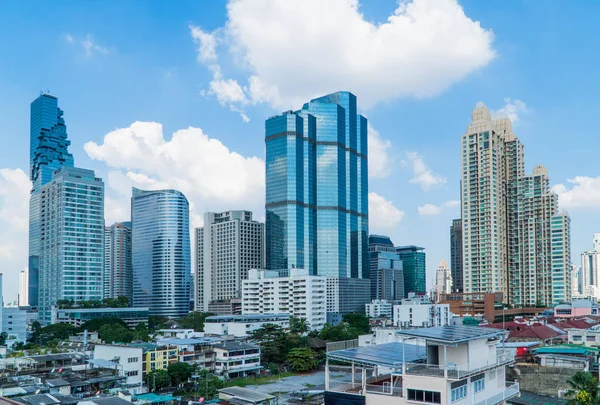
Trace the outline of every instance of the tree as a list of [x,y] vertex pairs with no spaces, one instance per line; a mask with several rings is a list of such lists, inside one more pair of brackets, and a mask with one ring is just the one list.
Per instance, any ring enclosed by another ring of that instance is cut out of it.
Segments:
[[326,341],[332,342],[357,339],[360,333],[357,329],[351,326],[347,322],[343,322],[335,326],[330,326],[327,322],[324,326],[320,333],[320,338]]
[[7,337],[8,339],[8,334],[5,332],[1,332],[0,335],[0,346],[4,346],[6,343]]
[[128,326],[122,319],[114,317],[108,317],[104,318],[97,318],[84,322],[80,328],[81,332],[85,330],[92,331],[99,331],[104,325],[117,326],[122,326],[128,329]]
[[172,384],[176,386],[187,381],[191,377],[194,370],[192,366],[186,363],[182,362],[177,362],[179,363],[174,363],[169,365],[167,369],[169,375],[171,380]]
[[194,390],[198,397],[204,397],[206,401],[212,399],[217,396],[219,389],[223,388],[224,385],[223,381],[206,369],[202,369],[195,378],[196,380],[194,384]]
[[360,334],[369,334],[371,331],[369,322],[369,318],[363,313],[360,313],[350,313],[343,315],[343,322],[347,323],[352,327],[356,329]]
[[260,346],[261,346],[261,361],[264,363],[269,363],[273,362],[277,363],[281,363],[285,360],[287,353],[286,349],[287,347],[286,333],[281,326],[273,324],[265,324],[264,326],[251,332],[250,333],[250,339]]
[[109,343],[129,343],[133,340],[134,334],[131,330],[118,324],[105,324],[100,328],[99,332],[99,336],[104,342]]
[[568,401],[569,405],[589,405],[598,403],[599,386],[599,382],[590,372],[578,371],[567,382],[571,388],[566,393],[567,397],[574,397]]
[[192,329],[197,332],[204,332],[204,327],[205,319],[209,316],[215,315],[207,312],[203,312],[193,311],[195,312],[190,312],[187,316],[183,317],[178,320],[179,325],[183,328]]
[[159,390],[171,386],[171,380],[168,371],[163,369],[157,369],[147,373],[146,378],[147,385],[153,390]]
[[150,315],[148,318],[148,327],[150,330],[154,330],[161,329],[165,326],[165,324],[169,319],[166,317],[162,316]]
[[140,340],[146,342],[150,341],[149,331],[147,327],[145,322],[141,322],[136,325],[136,326],[134,330],[134,340]]
[[299,318],[292,316],[289,321],[290,325],[289,330],[290,328],[290,333],[297,334],[303,334],[308,332],[309,330],[309,326],[305,318]]
[[291,349],[287,357],[287,361],[290,366],[294,371],[303,372],[309,371],[317,367],[317,363],[315,355],[313,351],[309,348],[295,348]]
[[32,341],[37,344],[41,346],[45,346],[49,344],[52,340],[64,340],[69,338],[69,337],[77,332],[77,328],[72,325],[64,323],[58,323],[50,325],[44,327],[40,327],[38,322],[37,326],[34,321],[34,325],[32,325],[33,332],[32,337]]

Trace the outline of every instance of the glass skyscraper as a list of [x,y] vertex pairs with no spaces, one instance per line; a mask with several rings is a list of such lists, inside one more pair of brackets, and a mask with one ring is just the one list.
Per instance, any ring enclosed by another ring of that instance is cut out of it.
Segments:
[[400,300],[405,297],[404,288],[403,264],[390,238],[386,236],[378,235],[369,235],[369,242],[370,273],[371,285],[371,300],[390,300],[388,301]]
[[267,269],[306,268],[310,274],[352,278],[369,278],[368,234],[367,119],[357,113],[356,97],[348,92],[338,92],[312,100],[296,112],[290,111],[268,119],[266,125],[266,254]]
[[190,274],[191,270],[189,212],[189,202],[181,192],[174,190],[164,190],[146,191],[133,188],[131,205],[132,235],[133,299],[133,307],[148,307],[151,315],[171,317],[180,317],[188,314],[190,302]]
[[58,108],[58,98],[48,94],[43,94],[31,103],[30,116],[30,176],[33,186],[30,198],[29,229],[29,306],[38,306],[38,288],[40,244],[40,190],[42,186],[50,182],[54,171],[62,167],[74,167],[73,157],[68,150],[70,142],[67,138],[67,133],[62,110]]
[[76,302],[102,299],[103,274],[104,202],[104,185],[101,179],[96,177],[91,170],[69,167],[62,167],[54,172],[52,180],[39,189],[39,218],[40,222],[39,247],[39,285],[38,310],[40,322],[47,325],[51,319],[51,309],[59,299],[68,299]]
[[417,293],[426,292],[426,255],[423,247],[410,245],[396,247],[396,250],[399,255],[402,262],[404,275],[404,285],[405,297],[411,292]]

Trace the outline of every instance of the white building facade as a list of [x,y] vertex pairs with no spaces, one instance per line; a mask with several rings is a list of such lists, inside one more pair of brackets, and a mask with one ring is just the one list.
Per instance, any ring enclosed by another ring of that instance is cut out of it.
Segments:
[[230,315],[210,316],[205,319],[204,332],[208,334],[221,335],[232,335],[236,337],[246,337],[253,331],[262,327],[267,324],[275,324],[285,329],[289,329],[289,314],[254,314],[250,315]]
[[226,300],[241,297],[242,281],[247,278],[249,269],[264,268],[264,224],[257,221],[252,220],[252,211],[228,211],[221,213],[208,212],[204,214],[204,227],[195,229],[196,240],[195,287],[195,309],[199,311],[208,311],[208,304],[214,300]]
[[443,259],[439,265],[436,271],[436,283],[434,289],[437,294],[448,294],[452,292],[452,288],[453,282],[450,269],[447,264]]
[[258,374],[261,369],[260,357],[261,353],[259,346],[252,344],[240,342],[233,342],[228,341],[215,345],[213,349],[215,353],[215,374],[230,378],[244,377],[251,375]]
[[127,377],[125,381],[126,387],[134,394],[139,394],[145,392],[143,386],[143,349],[140,347],[134,347],[115,345],[100,345],[98,344],[94,346],[93,359],[109,361],[119,365],[118,369],[121,376]]
[[402,328],[412,328],[433,327],[449,325],[452,317],[450,311],[449,304],[415,303],[407,303],[409,304],[393,305],[393,325]]
[[365,313],[367,317],[372,318],[378,318],[385,317],[391,319],[392,317],[393,307],[392,303],[386,300],[372,300],[371,302],[365,305]]
[[285,313],[295,317],[305,319],[312,330],[321,330],[326,321],[326,289],[327,277],[308,275],[308,271],[303,269],[290,269],[288,277],[280,277],[278,271],[258,270],[252,270],[248,271],[248,279],[242,282],[242,315],[261,314],[270,314]]
[[593,248],[585,251],[581,256],[581,270],[582,296],[591,296],[597,299],[600,299],[600,233],[594,233],[593,244]]
[[27,269],[20,272],[19,279],[19,285],[18,306],[27,306],[29,300],[28,298],[29,294],[28,273]]

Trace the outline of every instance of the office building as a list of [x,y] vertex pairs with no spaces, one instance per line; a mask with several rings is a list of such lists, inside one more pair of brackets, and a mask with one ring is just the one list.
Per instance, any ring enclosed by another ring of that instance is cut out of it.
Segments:
[[327,277],[327,303],[328,323],[335,323],[334,319],[341,319],[336,314],[344,314],[364,311],[364,305],[370,301],[370,279],[352,278]]
[[206,318],[204,328],[205,333],[213,335],[232,335],[236,337],[247,337],[251,331],[262,328],[265,324],[272,324],[277,325],[285,329],[289,329],[289,314],[251,314],[247,315],[230,315],[210,316]]
[[450,270],[448,267],[446,261],[442,260],[439,265],[436,271],[436,282],[434,288],[436,295],[443,294],[441,293],[448,294],[452,292],[453,281]]
[[8,345],[17,342],[21,342],[25,343],[31,335],[31,324],[38,319],[38,315],[37,311],[24,307],[6,307],[1,309],[2,323],[2,328],[0,332],[7,332],[7,337]]
[[451,256],[450,267],[453,284],[452,288],[454,292],[463,292],[463,248],[462,225],[462,219],[454,219],[450,228],[450,250]]
[[51,181],[40,188],[39,197],[40,216],[39,273],[38,279],[39,283],[38,309],[40,323],[47,324],[51,321],[51,309],[59,299],[68,299],[77,302],[88,300],[101,300],[103,294],[104,185],[101,179],[96,177],[92,170],[64,166],[55,171]]
[[[462,137],[462,174],[461,189],[463,245],[463,290],[467,293],[502,292],[506,302],[518,307],[549,305],[570,295],[570,278],[566,269],[558,269],[552,259],[552,228],[553,218],[557,213],[557,197],[550,189],[547,169],[540,165],[534,167],[533,174],[525,175],[524,162],[524,148],[512,130],[512,124],[509,118],[493,120],[489,111],[484,105],[479,105],[473,110],[471,123]],[[570,254],[570,239],[567,234],[562,239],[564,254]],[[568,227],[568,219],[563,219],[563,225]],[[563,274],[555,276],[554,271]]]
[[117,298],[123,296],[127,297],[128,301],[131,305],[133,298],[133,284],[132,255],[131,222],[116,223],[105,228],[104,241],[104,289],[103,294],[104,298]]
[[422,293],[426,292],[426,258],[424,250],[425,248],[411,245],[409,246],[402,246],[396,247],[396,251],[399,255],[401,261],[402,261],[404,280],[404,292],[405,298],[410,293]]
[[163,190],[145,191],[133,187],[131,204],[132,234],[133,301],[134,307],[148,307],[151,315],[171,317],[182,317],[189,313],[190,279],[191,265],[190,248],[189,202],[181,192],[174,190]]
[[29,216],[29,255],[28,266],[29,306],[38,306],[38,281],[40,238],[40,195],[41,187],[50,182],[54,171],[64,166],[73,167],[74,163],[73,157],[68,150],[70,142],[67,138],[67,132],[62,110],[58,106],[58,99],[50,94],[43,94],[31,103],[30,112],[30,179],[33,186],[30,197]]
[[384,317],[392,320],[392,309],[393,305],[390,301],[384,300],[372,300],[371,302],[365,305],[365,313],[367,317],[372,318],[379,318]]
[[339,92],[311,100],[298,111],[289,111],[266,120],[266,269],[304,268],[312,275],[348,278],[369,278],[368,249],[368,186],[367,163],[367,119],[357,113],[356,97],[348,92]]
[[194,305],[196,310],[207,312],[211,302],[241,298],[242,281],[248,278],[248,270],[264,268],[264,224],[252,219],[252,211],[229,211],[221,213],[208,212],[204,214],[204,226],[195,230],[197,251],[195,264],[196,298]]
[[400,299],[404,297],[404,278],[402,261],[393,244],[389,237],[378,235],[369,235],[369,269],[371,284],[371,300],[386,300],[391,301]]
[[18,306],[28,306],[28,298],[29,292],[28,281],[28,271],[26,270],[20,272],[19,277],[19,285]]
[[311,276],[306,269],[289,269],[289,276],[280,277],[279,272],[271,270],[261,271],[252,269],[248,273],[248,279],[242,282],[242,315],[261,314],[276,314],[285,313],[295,317],[305,319],[312,330],[318,330],[322,329],[326,321],[327,304],[326,289],[327,277],[321,276]]
[[581,256],[581,274],[582,292],[583,296],[589,296],[600,300],[600,233],[594,233],[593,240],[593,248],[583,252]]

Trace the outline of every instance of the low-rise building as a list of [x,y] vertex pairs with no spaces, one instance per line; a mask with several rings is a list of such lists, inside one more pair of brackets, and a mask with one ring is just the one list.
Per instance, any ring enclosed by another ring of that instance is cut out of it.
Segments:
[[120,375],[126,377],[123,387],[129,390],[136,395],[145,392],[143,388],[144,366],[144,352],[142,347],[136,347],[120,345],[95,344],[94,346],[92,363],[105,367],[111,364],[117,365]]
[[206,369],[213,370],[215,369],[215,346],[223,342],[223,338],[203,337],[201,338],[192,338],[182,339],[176,338],[168,339],[164,339],[160,341],[161,344],[165,344],[169,346],[169,348],[176,348],[177,350],[178,361],[187,363],[194,366],[198,366]]
[[600,315],[600,306],[595,302],[591,300],[587,299],[575,299],[570,302],[562,303],[554,307],[554,316],[557,318],[568,318],[585,316],[590,315]]
[[252,344],[240,342],[227,341],[214,346],[214,351],[216,355],[215,368],[215,374],[230,378],[245,377],[249,375],[253,375],[259,373],[262,367],[260,361],[261,350],[259,346]]
[[219,399],[234,404],[261,405],[274,405],[278,403],[278,400],[275,396],[261,393],[257,391],[240,387],[229,387],[218,390],[219,394]]
[[167,369],[168,365],[178,362],[178,353],[176,347],[172,347],[159,341],[155,344],[151,343],[132,343],[127,346],[142,348],[143,352],[142,360],[143,376],[154,370]]
[[386,300],[372,300],[371,302],[365,305],[365,312],[367,317],[372,318],[376,318],[385,317],[391,319],[392,317],[392,303]]
[[228,314],[241,315],[242,313],[242,302],[241,298],[230,298],[232,299],[214,300],[209,302],[208,307],[208,312],[217,315],[230,315]]
[[130,327],[134,327],[141,322],[148,323],[149,309],[146,307],[132,308],[83,308],[61,309],[52,306],[51,315],[51,324],[60,323],[67,323],[79,327],[84,323],[93,319],[106,318],[117,318],[121,319]]
[[506,382],[506,366],[514,363],[514,356],[496,347],[497,342],[502,338],[503,332],[495,329],[473,326],[442,326],[440,327],[403,330],[397,332],[402,341],[383,344],[328,351],[325,371],[325,405],[406,405],[416,403],[452,405],[482,404],[491,405],[504,404],[508,399],[519,395],[519,384]]
[[416,301],[404,300],[402,304],[393,306],[393,325],[402,328],[410,328],[433,327],[449,325],[451,320],[451,312],[448,304],[435,304]]
[[287,277],[281,277],[277,271],[265,270],[248,270],[248,279],[242,282],[242,315],[259,314],[270,314],[285,313],[295,317],[305,319],[312,330],[321,330],[326,322],[326,287],[327,277],[310,275],[306,269],[290,269]]
[[230,315],[210,316],[205,319],[204,331],[209,334],[216,335],[231,335],[237,337],[247,337],[249,333],[257,329],[261,328],[266,324],[273,324],[278,325],[285,329],[289,329],[289,314],[253,314],[251,315]]
[[594,329],[569,329],[568,332],[568,343],[573,344],[581,345],[589,347],[600,347],[600,330]]

